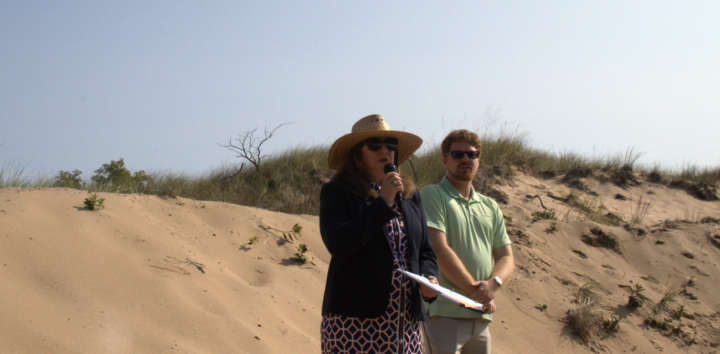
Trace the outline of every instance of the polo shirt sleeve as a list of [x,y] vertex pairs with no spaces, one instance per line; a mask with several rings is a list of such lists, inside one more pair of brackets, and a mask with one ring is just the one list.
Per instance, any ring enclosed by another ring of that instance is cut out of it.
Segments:
[[506,229],[502,212],[499,207],[499,206],[495,201],[494,206],[495,211],[493,237],[493,245],[492,249],[494,250],[509,244],[511,244],[511,240],[507,234]]
[[421,192],[421,196],[426,217],[427,225],[428,227],[433,228],[445,233],[446,231],[446,225],[445,221],[446,215],[446,205],[440,192],[436,186],[432,185],[424,188]]

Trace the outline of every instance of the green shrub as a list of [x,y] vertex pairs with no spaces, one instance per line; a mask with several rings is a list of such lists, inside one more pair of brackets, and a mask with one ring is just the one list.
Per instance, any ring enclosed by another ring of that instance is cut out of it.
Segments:
[[557,227],[557,223],[556,221],[552,221],[550,225],[545,231],[548,233],[553,233],[558,230]]
[[533,214],[532,223],[539,222],[537,221],[544,220],[557,220],[554,210],[548,210],[541,212],[537,212]]
[[646,289],[640,284],[636,282],[635,289],[631,289],[631,295],[629,296],[629,300],[628,305],[632,308],[638,308],[643,306],[646,299],[645,295],[641,293]]
[[138,191],[144,187],[152,181],[152,177],[150,176],[143,170],[132,173],[125,167],[124,159],[122,157],[117,161],[111,160],[111,162],[102,165],[102,167],[96,170],[94,176],[90,179],[100,187],[112,186],[117,188],[125,186],[132,191]]
[[616,332],[619,330],[619,326],[620,322],[624,317],[621,315],[610,314],[608,319],[603,318],[603,324],[605,328],[608,332]]
[[63,171],[61,170],[55,178],[53,186],[56,187],[62,187],[79,189],[82,188],[83,184],[82,178],[79,176],[83,173],[77,169],[72,172]]
[[92,181],[100,185],[118,185],[131,178],[131,173],[125,166],[124,159],[121,158],[117,161],[111,160],[111,162],[102,165],[102,167],[94,171],[95,175],[91,177]]
[[85,209],[90,210],[95,210],[96,208],[103,209],[104,209],[104,198],[98,198],[98,196],[96,193],[92,193],[90,197],[89,197],[84,200],[85,208]]
[[308,262],[314,265],[313,260],[315,258],[309,259],[308,258],[305,254],[309,249],[307,248],[306,244],[301,244],[295,248],[299,251],[293,255],[292,259],[298,263],[303,264],[308,263]]

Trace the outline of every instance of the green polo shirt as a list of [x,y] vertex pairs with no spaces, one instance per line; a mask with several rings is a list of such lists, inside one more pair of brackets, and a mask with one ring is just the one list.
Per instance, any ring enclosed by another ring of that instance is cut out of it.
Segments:
[[[505,228],[503,216],[497,203],[493,200],[472,190],[469,200],[464,199],[445,176],[440,183],[426,186],[421,192],[422,201],[424,206],[428,227],[443,231],[447,236],[447,243],[465,266],[472,277],[477,280],[488,280],[493,269],[492,254],[493,250],[511,243]],[[463,308],[443,297],[439,298],[429,305],[430,316],[441,316],[459,318],[474,318],[481,317],[489,321],[493,320],[492,315],[483,315]],[[454,284],[441,272],[439,280],[439,285],[453,290],[465,296],[469,295]]]

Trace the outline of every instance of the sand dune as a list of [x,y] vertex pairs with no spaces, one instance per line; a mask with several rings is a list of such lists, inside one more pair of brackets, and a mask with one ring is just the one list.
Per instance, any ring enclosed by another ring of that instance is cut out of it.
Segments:
[[[82,209],[86,192],[53,189],[39,190],[1,189],[0,194],[0,268],[3,290],[0,294],[0,309],[3,319],[0,323],[0,353],[259,353],[318,352],[320,305],[329,255],[324,249],[317,230],[317,217],[288,215],[228,204],[132,195],[104,194],[105,210],[89,211]],[[290,242],[278,246],[278,233],[265,231],[260,227],[269,226],[282,230],[291,228],[296,222],[304,227],[299,243],[306,243],[315,264],[300,265],[290,259],[296,250]],[[242,247],[253,235],[258,237],[258,244]],[[203,272],[188,261],[202,264]]]
[[[91,211],[82,209],[87,192],[67,189],[4,189],[0,189],[0,314],[0,353],[319,353],[320,311],[329,255],[321,242],[316,216],[284,214],[230,204],[148,196],[101,193],[106,209]],[[584,178],[587,190],[577,196],[587,203],[599,203],[622,220],[630,220],[640,204],[651,203],[641,224],[634,229],[596,224],[561,200],[571,192],[558,178],[545,180],[519,175],[499,189],[508,195],[508,204],[500,206],[513,220],[508,226],[514,243],[518,269],[497,300],[498,311],[491,328],[495,353],[571,353],[588,351],[562,320],[568,310],[579,306],[573,303],[579,286],[596,281],[607,313],[624,315],[619,331],[598,339],[597,350],[611,352],[654,353],[702,353],[715,351],[720,341],[720,283],[720,242],[720,224],[711,218],[720,218],[720,202],[699,201],[684,191],[646,182],[626,189]],[[676,330],[656,329],[644,323],[671,284],[676,284],[687,293],[678,297],[690,318],[676,319],[670,314],[659,314],[684,325]],[[626,307],[631,287],[641,283],[649,300],[635,311]],[[591,228],[618,241],[616,251],[582,242],[594,238]],[[545,210],[540,202],[558,214],[557,231],[548,231],[551,220],[531,221],[532,213]],[[313,263],[299,264],[292,257],[300,243],[307,244]],[[290,230],[296,223],[303,227],[300,239],[285,243],[279,231]],[[696,284],[681,288],[692,275]],[[246,245],[251,237],[258,237],[254,245]],[[615,199],[618,193],[627,199]]]

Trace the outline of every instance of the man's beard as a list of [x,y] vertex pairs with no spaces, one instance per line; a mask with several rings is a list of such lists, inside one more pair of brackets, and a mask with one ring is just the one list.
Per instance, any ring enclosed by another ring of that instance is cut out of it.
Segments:
[[[460,165],[454,172],[450,171],[448,171],[451,176],[452,177],[456,180],[465,181],[472,181],[474,178],[477,172],[477,170],[473,170],[473,166],[471,165]],[[461,169],[464,167],[469,167],[471,171],[466,171]]]

